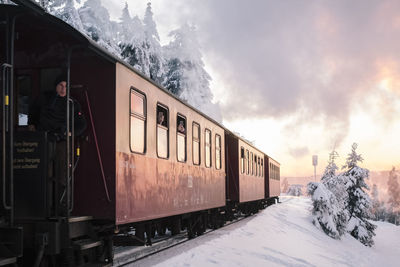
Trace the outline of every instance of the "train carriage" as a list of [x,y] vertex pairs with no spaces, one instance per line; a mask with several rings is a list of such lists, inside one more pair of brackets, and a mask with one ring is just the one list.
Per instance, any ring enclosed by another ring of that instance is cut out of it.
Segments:
[[266,179],[265,188],[265,198],[271,202],[272,200],[272,202],[279,197],[280,193],[280,164],[275,160],[265,155],[265,163],[266,161],[265,167]]
[[[116,223],[120,224],[153,219],[226,206],[225,201],[224,129],[206,117],[139,76],[123,65],[117,63],[116,68],[116,164]],[[157,121],[161,113],[164,119],[162,123]],[[182,130],[178,131],[181,123]]]
[[263,204],[265,193],[264,153],[262,152],[246,141],[232,133],[226,130],[225,133],[227,160],[227,165],[226,169],[227,175],[227,195],[228,201],[245,207],[246,212],[258,210]]

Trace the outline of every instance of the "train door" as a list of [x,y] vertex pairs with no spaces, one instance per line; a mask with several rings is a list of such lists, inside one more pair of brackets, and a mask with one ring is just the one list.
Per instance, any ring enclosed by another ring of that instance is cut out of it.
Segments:
[[14,21],[11,13],[0,12],[0,78],[1,94],[0,98],[1,106],[0,112],[1,120],[0,128],[1,136],[1,150],[0,157],[1,161],[0,198],[0,265],[15,264],[18,257],[22,256],[22,228],[15,226],[14,217],[15,208],[14,201],[13,153],[14,123],[15,114],[14,109],[13,72],[14,68],[13,63],[13,42],[14,38],[13,25]]

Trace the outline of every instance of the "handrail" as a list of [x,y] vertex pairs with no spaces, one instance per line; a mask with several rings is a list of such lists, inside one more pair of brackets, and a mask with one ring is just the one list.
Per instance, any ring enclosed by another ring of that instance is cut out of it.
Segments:
[[99,148],[97,137],[94,125],[93,117],[92,115],[91,108],[88,95],[87,90],[85,90],[85,95],[89,113],[91,125],[92,127],[92,131],[95,141],[96,148],[100,166],[104,187],[108,202],[112,203],[109,195],[108,188],[105,177],[103,166],[103,164]]
[[[71,201],[69,210],[71,213],[74,207],[74,160],[74,140],[75,136],[74,117],[74,102],[70,97],[67,101],[71,103],[71,112],[72,116],[71,121],[72,119],[71,132],[71,146],[67,149],[71,149],[72,153],[71,154],[71,161],[70,166],[67,167],[70,168],[71,168],[70,176],[68,180],[68,184],[71,179],[71,188],[70,201]],[[68,132],[67,137],[68,138],[70,138]]]
[[2,144],[3,142],[2,149],[2,175],[3,203],[3,207],[7,210],[11,210],[12,206],[7,204],[6,193],[6,163],[7,165],[6,158],[6,134],[9,130],[8,114],[9,112],[9,85],[6,81],[6,69],[8,68],[12,69],[12,65],[5,63],[1,65],[2,71],[2,75],[3,87],[2,94],[3,98],[2,111],[3,118],[2,119]]

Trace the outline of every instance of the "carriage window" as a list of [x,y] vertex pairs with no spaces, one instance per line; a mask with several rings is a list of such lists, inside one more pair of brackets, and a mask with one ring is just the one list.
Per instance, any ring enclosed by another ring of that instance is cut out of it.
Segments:
[[276,166],[272,165],[272,178],[275,179],[275,168],[274,167]]
[[241,147],[240,154],[241,160],[240,158],[241,171],[242,175],[245,171],[244,168],[245,165],[244,164],[245,160],[244,149],[245,148]]
[[258,166],[257,164],[258,168],[258,176],[261,176],[261,168],[260,161],[260,157],[258,157]]
[[158,157],[163,158],[168,158],[169,154],[169,120],[168,111],[167,107],[166,107],[159,104],[157,106],[157,153]]
[[205,131],[205,166],[207,167],[211,167],[211,131],[207,129]]
[[261,175],[263,178],[264,174],[263,161],[263,159],[261,159]]
[[254,173],[254,169],[253,158],[253,154],[251,151],[250,155],[251,169],[251,170],[250,174],[253,175]]
[[273,164],[269,163],[269,179],[272,179],[272,165]]
[[29,107],[31,92],[31,77],[26,75],[20,75],[22,76],[18,76],[16,81],[17,83],[16,85],[18,93],[18,125],[20,126],[24,126],[28,125],[28,119]]
[[249,174],[249,170],[250,164],[249,165],[250,160],[249,156],[249,152],[246,148],[246,160],[247,158],[246,163],[246,174]]
[[217,134],[216,136],[215,147],[216,166],[216,169],[221,169],[221,136]]
[[200,164],[200,125],[194,122],[193,123],[192,137],[193,155],[193,164],[198,165]]
[[186,160],[186,118],[180,115],[177,115],[177,160],[181,162],[185,162]]
[[130,94],[130,148],[132,152],[145,153],[146,129],[146,99],[145,95],[132,88],[131,87]]
[[255,171],[255,176],[258,176],[259,174],[259,172],[257,164],[257,157],[258,159],[257,155],[254,155],[254,159]]

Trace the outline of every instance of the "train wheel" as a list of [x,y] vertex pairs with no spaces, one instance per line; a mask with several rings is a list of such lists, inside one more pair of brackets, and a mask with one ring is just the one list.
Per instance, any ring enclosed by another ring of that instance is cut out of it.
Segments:
[[135,236],[141,243],[145,244],[145,234],[144,236],[145,230],[145,226],[143,225],[138,225],[137,227],[136,225],[135,232]]
[[158,223],[156,226],[158,235],[160,236],[164,236],[166,233],[166,227],[164,223]]
[[180,218],[176,218],[172,220],[172,224],[171,231],[172,235],[176,235],[180,233],[181,229],[181,222]]

